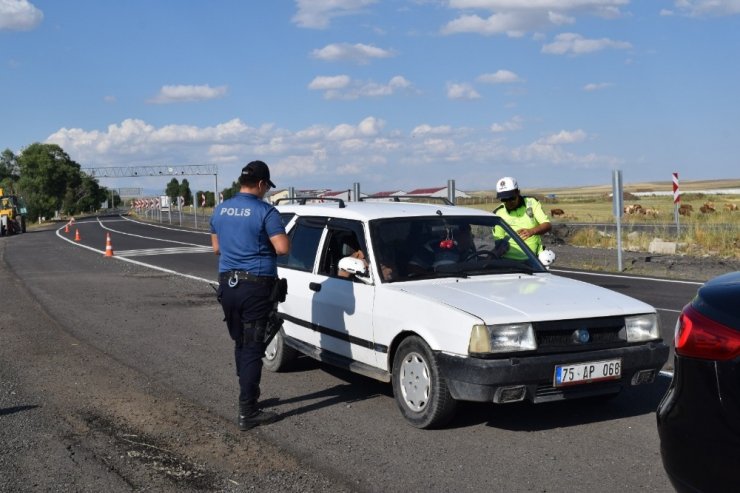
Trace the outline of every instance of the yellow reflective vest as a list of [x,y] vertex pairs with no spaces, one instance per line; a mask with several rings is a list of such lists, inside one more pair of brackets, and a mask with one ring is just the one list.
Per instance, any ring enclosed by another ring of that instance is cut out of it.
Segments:
[[[524,228],[529,229],[537,226],[543,223],[550,222],[549,218],[543,210],[540,202],[534,198],[522,196],[522,205],[513,211],[508,211],[503,204],[495,209],[493,213],[501,218],[508,223],[515,232]],[[509,250],[504,256],[508,258],[519,260],[525,260],[527,256],[517,243],[511,241]],[[525,243],[537,256],[543,248],[541,235],[533,235],[525,240]],[[499,225],[493,228],[493,235],[494,239],[500,239],[506,236],[505,232]]]

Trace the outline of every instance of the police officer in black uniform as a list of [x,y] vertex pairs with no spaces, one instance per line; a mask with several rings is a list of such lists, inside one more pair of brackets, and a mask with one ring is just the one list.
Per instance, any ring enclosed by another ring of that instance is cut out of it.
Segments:
[[215,208],[210,221],[212,245],[215,253],[219,255],[219,280],[218,297],[223,309],[228,330],[235,343],[235,364],[240,387],[238,424],[242,431],[276,421],[278,417],[276,413],[262,410],[258,407],[262,362],[266,347],[265,332],[276,305],[272,295],[277,279],[276,256],[289,253],[290,243],[277,210],[263,199],[266,193],[275,186],[271,180],[268,166],[263,161],[252,161],[243,168],[239,178],[240,192]]

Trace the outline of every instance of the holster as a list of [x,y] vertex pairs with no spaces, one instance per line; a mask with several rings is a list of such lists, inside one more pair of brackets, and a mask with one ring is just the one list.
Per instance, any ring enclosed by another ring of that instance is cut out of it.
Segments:
[[243,325],[243,341],[245,344],[253,342],[260,342],[268,344],[282,327],[283,320],[275,310],[269,312],[267,318],[245,323]]
[[278,279],[274,282],[270,297],[270,300],[273,304],[272,310],[268,313],[266,318],[244,324],[244,342],[262,342],[268,345],[282,327],[283,321],[278,312],[278,304],[285,301],[287,293],[287,279]]
[[285,302],[288,287],[287,283],[287,279],[279,278],[274,282],[270,299],[277,307],[277,303]]

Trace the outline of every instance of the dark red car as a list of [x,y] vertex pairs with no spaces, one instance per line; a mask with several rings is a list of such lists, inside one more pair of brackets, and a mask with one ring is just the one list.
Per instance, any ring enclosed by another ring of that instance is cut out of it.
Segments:
[[711,279],[700,288],[694,300],[683,309],[676,326],[674,375],[670,386],[657,411],[657,420],[663,465],[674,487],[681,492],[740,492],[740,271]]

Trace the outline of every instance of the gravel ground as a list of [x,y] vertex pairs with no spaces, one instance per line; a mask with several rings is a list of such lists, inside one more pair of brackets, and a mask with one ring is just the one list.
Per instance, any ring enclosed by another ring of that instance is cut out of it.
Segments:
[[[712,278],[729,272],[740,271],[740,260],[727,259],[708,255],[704,257],[698,257],[683,255],[664,255],[635,251],[622,251],[622,273],[626,274],[675,279],[699,281],[706,281]],[[567,268],[618,273],[618,253],[616,249],[603,249],[579,247],[563,244],[550,244],[546,241],[547,246],[553,250],[557,256],[553,268]]]
[[[189,491],[340,492],[354,489],[263,439],[259,429],[241,434],[235,426],[232,413],[227,420],[215,410],[195,404],[153,378],[123,363],[90,342],[75,338],[73,327],[62,324],[15,274],[20,265],[7,262],[5,238],[0,244],[0,297],[6,302],[0,313],[0,492],[72,492]],[[132,265],[116,281],[123,291],[137,289],[161,293],[165,281],[171,286],[179,281],[186,290],[188,283]],[[89,291],[98,285],[85,280],[105,272],[107,266],[101,258],[86,256],[92,268],[69,274],[76,280],[64,280],[68,290],[83,299],[107,304],[112,312],[114,303]],[[64,263],[63,249],[33,245],[32,233],[11,239],[37,249],[42,262]],[[59,274],[41,267],[37,275],[49,279]],[[71,313],[85,310],[84,306],[68,306]],[[90,323],[89,333],[98,330]]]

